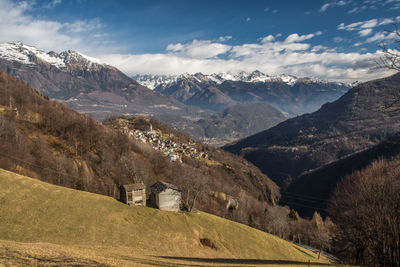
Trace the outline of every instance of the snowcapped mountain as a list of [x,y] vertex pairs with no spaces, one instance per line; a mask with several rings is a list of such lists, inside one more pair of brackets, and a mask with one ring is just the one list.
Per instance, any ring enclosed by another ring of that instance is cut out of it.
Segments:
[[45,52],[38,48],[21,43],[2,43],[0,47],[0,68],[51,98],[62,101],[72,108],[78,111],[91,114],[94,118],[103,119],[114,114],[133,114],[140,113],[144,114],[171,113],[175,114],[185,108],[183,104],[170,97],[165,96],[142,86],[116,68],[103,63],[99,60],[75,51],[70,50],[59,53],[53,52]]
[[105,64],[102,64],[100,60],[95,58],[90,57],[75,51],[70,50],[58,53],[52,51],[47,53],[35,47],[24,44],[20,42],[14,43],[4,43],[0,44],[0,58],[13,62],[18,62],[27,65],[33,65],[43,63],[53,66],[63,71],[69,71],[78,69],[83,70],[91,70],[98,69],[101,67],[112,67]]
[[205,83],[214,84],[220,84],[226,81],[238,81],[251,83],[266,82],[282,82],[290,86],[294,86],[298,82],[307,82],[326,83],[330,82],[317,79],[307,78],[299,78],[292,75],[283,74],[279,75],[271,76],[263,73],[257,70],[254,71],[249,73],[244,71],[236,73],[224,72],[220,73],[208,74],[210,75],[199,73],[191,74],[187,73],[179,75],[148,75],[150,74],[141,75],[139,74],[132,77],[134,79],[144,86],[145,86],[151,89],[154,89],[158,87],[166,87],[181,80],[188,80],[188,81]]
[[192,106],[219,111],[236,104],[266,102],[278,109],[288,116],[295,116],[317,110],[323,104],[335,100],[346,92],[351,86],[342,83],[332,82],[309,78],[301,78],[285,74],[273,76],[268,75],[256,70],[250,73],[246,72],[231,73],[205,74],[200,73],[192,74],[187,73],[179,75],[137,75],[132,77],[141,84],[149,88],[168,96],[172,96],[179,101]]

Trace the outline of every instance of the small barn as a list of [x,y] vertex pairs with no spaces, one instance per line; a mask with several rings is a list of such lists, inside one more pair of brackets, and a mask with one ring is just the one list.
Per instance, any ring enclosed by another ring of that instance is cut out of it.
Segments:
[[123,185],[120,188],[120,197],[121,201],[129,205],[138,206],[146,206],[146,188],[143,182],[138,182],[140,183],[135,183]]
[[180,190],[174,185],[161,181],[157,182],[151,186],[151,194],[152,200],[158,209],[162,210],[171,211],[178,211],[180,210],[181,198],[181,190]]

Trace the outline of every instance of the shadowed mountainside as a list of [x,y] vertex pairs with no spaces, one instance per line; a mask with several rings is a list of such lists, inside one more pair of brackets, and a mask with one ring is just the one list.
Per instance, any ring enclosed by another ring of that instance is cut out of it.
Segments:
[[398,132],[396,135],[384,141],[373,147],[326,165],[307,173],[301,175],[287,188],[283,194],[280,202],[285,205],[289,205],[297,211],[303,216],[310,217],[313,215],[313,207],[323,215],[327,215],[325,212],[329,205],[328,200],[330,199],[334,189],[339,181],[346,176],[365,168],[375,161],[382,159],[390,159],[400,154],[400,135]]
[[7,60],[0,58],[0,68],[15,77],[24,81],[30,86],[37,89],[46,95],[64,102],[72,108],[82,113],[87,113],[98,119],[103,119],[114,114],[129,113],[173,113],[179,114],[178,110],[182,113],[188,112],[185,106],[171,97],[167,97],[159,93],[148,89],[127,76],[114,67],[107,65],[94,63],[86,59],[78,53],[73,51],[63,52],[68,54],[64,69],[50,64],[31,53],[29,58],[31,64],[25,64],[20,62]]
[[315,210],[324,214],[331,194],[337,183],[343,176],[360,169],[379,157],[390,157],[398,153],[397,134],[400,130],[400,105],[399,101],[400,81],[400,73],[389,77],[364,83],[355,87],[335,102],[323,105],[320,110],[288,120],[270,129],[226,146],[226,150],[243,156],[258,167],[279,185],[283,188],[283,198],[281,203],[290,205],[300,211],[302,215],[311,217]]
[[289,184],[305,171],[317,168],[341,158],[373,146],[386,139],[400,130],[400,115],[398,111],[400,104],[397,100],[400,87],[400,73],[390,77],[361,84],[355,87],[335,102],[325,104],[318,111],[288,120],[272,128],[229,145],[225,146],[226,150],[243,156],[253,163],[280,185]]

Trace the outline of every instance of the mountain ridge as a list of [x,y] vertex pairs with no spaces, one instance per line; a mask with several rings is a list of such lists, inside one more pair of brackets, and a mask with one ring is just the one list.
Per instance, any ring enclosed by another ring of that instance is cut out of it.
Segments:
[[241,71],[236,73],[224,72],[208,74],[204,74],[200,72],[192,74],[186,73],[178,75],[162,75],[140,74],[132,75],[132,77],[141,84],[151,89],[154,89],[160,86],[164,87],[169,84],[175,82],[186,79],[193,80],[210,82],[214,82],[216,84],[220,84],[226,81],[258,82],[283,82],[289,85],[293,85],[298,82],[308,82],[331,83],[336,83],[342,85],[346,85],[345,83],[337,82],[332,82],[315,78],[303,77],[302,78],[287,74],[283,74],[271,76],[263,73],[257,70],[253,70],[255,71],[249,72]]
[[260,102],[266,102],[282,112],[286,117],[291,117],[315,111],[324,103],[335,100],[345,93],[350,87],[343,83],[331,82],[308,78],[298,78],[294,76],[288,75],[269,76],[259,71],[254,71],[250,73],[242,72],[235,74],[225,73],[205,75],[201,73],[191,74],[186,73],[181,75],[173,76],[138,75],[133,76],[138,82],[151,87],[162,94],[174,97],[177,100],[190,106],[194,106],[215,111],[220,111],[228,107],[238,104],[248,104]]
[[102,63],[96,59],[71,50],[59,53],[51,52],[47,53],[35,47],[19,43],[6,43],[0,45],[0,68],[17,78],[22,80],[32,87],[36,88],[51,98],[62,101],[79,112],[92,114],[97,119],[103,119],[114,114],[131,113],[153,114],[158,113],[190,113],[184,105],[172,98],[146,88],[124,74],[116,68]]
[[371,147],[386,139],[400,130],[400,113],[395,109],[399,107],[398,102],[393,102],[398,95],[400,80],[400,73],[389,77],[368,82],[353,87],[350,91],[334,102],[323,105],[318,111],[287,120],[272,128],[229,145],[225,146],[227,150],[241,155],[253,163],[280,185],[288,185],[304,172],[335,161],[346,156]]
[[65,71],[71,71],[74,63],[78,63],[78,64],[81,69],[83,65],[86,69],[97,68],[99,67],[96,65],[102,65],[103,67],[114,68],[110,65],[101,62],[99,59],[88,56],[73,50],[69,50],[58,53],[51,51],[47,53],[33,46],[26,45],[21,42],[16,42],[12,43],[4,43],[0,44],[0,57],[10,61],[16,61],[25,64],[38,64],[37,60],[40,60],[58,68],[59,69]]

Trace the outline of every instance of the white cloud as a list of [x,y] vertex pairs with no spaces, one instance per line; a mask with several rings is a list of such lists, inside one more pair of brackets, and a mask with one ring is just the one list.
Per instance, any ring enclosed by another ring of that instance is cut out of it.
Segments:
[[389,71],[373,69],[377,58],[381,55],[379,51],[372,53],[341,53],[320,45],[312,46],[304,41],[308,40],[318,33],[303,35],[291,34],[282,41],[277,40],[278,36],[268,35],[257,42],[233,46],[222,50],[224,57],[218,52],[207,54],[201,53],[201,57],[188,54],[189,47],[205,47],[217,44],[207,40],[199,40],[186,44],[170,44],[167,53],[132,55],[113,54],[100,56],[102,60],[116,66],[129,75],[137,73],[168,74],[178,74],[186,72],[193,73],[197,72],[210,73],[226,71],[236,72],[241,70],[250,71],[257,69],[271,75],[285,73],[301,76],[310,76],[325,79],[351,82],[357,80],[362,81],[377,78],[388,75]]
[[[374,29],[378,29],[381,26],[393,23],[400,20],[400,15],[395,18],[391,18],[373,19],[365,21],[361,21],[353,23],[346,25],[342,23],[337,26],[337,29],[341,30],[352,31],[357,31],[360,37],[366,37],[374,33]],[[395,39],[397,35],[393,32],[385,32],[381,30],[377,32],[372,36],[369,37],[362,42],[358,42],[353,45],[356,47],[358,47],[364,44],[375,42],[381,42],[387,40]]]
[[[21,41],[27,44],[32,45],[44,50],[62,51],[69,49],[79,50],[85,53],[90,52],[94,52],[98,49],[97,47],[102,41],[101,35],[97,35],[95,42],[92,38],[96,34],[100,34],[95,32],[103,26],[99,19],[80,21],[74,21],[66,23],[61,23],[57,21],[42,19],[30,16],[29,12],[35,8],[35,2],[12,2],[8,0],[0,0],[0,42],[6,42]],[[47,4],[56,5],[62,1],[52,1]]]
[[[272,75],[276,74],[285,73],[301,76],[311,76],[323,79],[329,79],[342,81],[365,80],[381,77],[387,72],[381,71],[371,71],[380,52],[370,53],[340,53],[321,45],[307,43],[310,39],[323,33],[317,32],[306,34],[295,33],[285,36],[278,34],[264,36],[257,41],[238,45],[228,45],[223,43],[233,37],[224,35],[214,40],[196,40],[186,43],[172,43],[168,45],[163,53],[149,54],[123,54],[112,52],[103,53],[109,44],[116,51],[108,42],[112,42],[112,38],[99,30],[104,29],[100,19],[85,21],[71,21],[67,23],[61,23],[57,21],[34,18],[28,14],[35,2],[11,2],[7,0],[0,0],[0,42],[21,41],[47,51],[60,51],[68,49],[74,49],[98,57],[102,60],[119,68],[129,75],[136,73],[165,74],[178,74],[186,72],[194,73],[199,72],[209,73],[225,71],[252,71],[256,69]],[[371,28],[362,28],[365,22],[350,26],[359,31],[366,30]],[[376,39],[389,38],[391,34],[375,35],[368,36]],[[377,24],[389,22],[384,20],[378,20]],[[350,25],[340,24],[344,29]]]
[[218,41],[223,42],[228,41],[228,40],[232,39],[232,36],[220,36],[218,39]]
[[359,8],[358,7],[354,7],[354,8],[348,11],[349,12],[346,12],[350,14],[355,13],[359,11]]
[[349,4],[353,1],[338,0],[340,1],[331,1],[326,3],[321,6],[320,11],[321,12],[325,12],[327,9],[332,8],[339,6],[344,6]]
[[289,35],[285,40],[286,43],[290,43],[299,42],[309,39],[310,39],[315,36],[313,35],[315,34],[301,35],[301,36],[296,33]]
[[381,42],[386,41],[384,40],[389,40],[398,38],[398,37],[395,32],[385,32],[381,31],[376,33],[375,34],[367,39],[366,39],[364,43]]
[[271,42],[275,40],[275,37],[273,35],[269,35],[261,39],[262,41],[262,43]]
[[184,50],[185,46],[183,44],[179,43],[175,44],[169,44],[166,49],[167,51],[174,52],[178,52]]
[[91,31],[96,29],[100,29],[102,26],[102,25],[99,19],[94,19],[92,20],[82,20],[76,21],[72,23],[64,23],[63,26],[66,30],[68,32],[77,33]]
[[378,20],[376,19],[373,19],[363,22],[361,26],[359,27],[363,29],[366,28],[372,28],[377,26],[378,24]]
[[249,18],[248,16],[246,19],[246,22],[250,22],[251,20],[250,16]]
[[396,23],[395,22],[393,19],[389,18],[386,18],[382,20],[379,24],[379,26],[384,25]]
[[311,52],[315,52],[324,51],[328,50],[328,47],[320,45],[319,45],[312,47]]
[[346,25],[343,23],[342,23],[338,25],[338,29],[343,30],[352,31],[359,30],[365,28],[371,28],[375,27],[378,23],[378,20],[376,19],[372,19],[372,20],[357,22]]
[[43,6],[43,8],[50,9],[51,9],[60,4],[61,4],[62,0],[53,0],[47,3],[47,4]]
[[27,2],[13,3],[6,0],[0,0],[0,6],[2,7],[0,10],[0,42],[18,41],[22,41],[29,44],[35,45],[44,49],[53,49],[58,46],[62,47],[76,45],[80,40],[73,38],[68,35],[61,33],[63,26],[61,23],[54,21],[50,21],[35,19],[25,14],[25,13],[33,8]]
[[264,12],[270,12],[274,13],[274,14],[278,12],[278,10],[276,9],[272,9],[268,7],[266,7],[265,9],[264,7]]
[[166,49],[169,52],[175,53],[185,57],[194,58],[212,58],[225,53],[231,49],[231,46],[219,43],[213,42],[209,40],[194,40],[188,44],[183,44],[179,43],[175,44],[169,44]]
[[337,36],[333,38],[333,41],[336,43],[338,43],[346,41],[343,37]]
[[[337,27],[337,29],[341,30],[352,31],[358,31],[364,29],[369,29],[384,25],[391,24],[395,22],[395,20],[391,18],[384,18],[382,19],[372,19],[370,20],[357,22],[346,25],[344,23],[340,23]],[[397,17],[396,18],[398,21]]]
[[290,43],[299,42],[310,39],[318,35],[320,35],[323,33],[320,31],[317,32],[313,34],[301,35],[299,35],[296,33],[289,35],[285,40],[286,43]]
[[358,32],[361,37],[363,37],[371,34],[372,33],[372,29],[363,29],[365,30],[361,30]]

